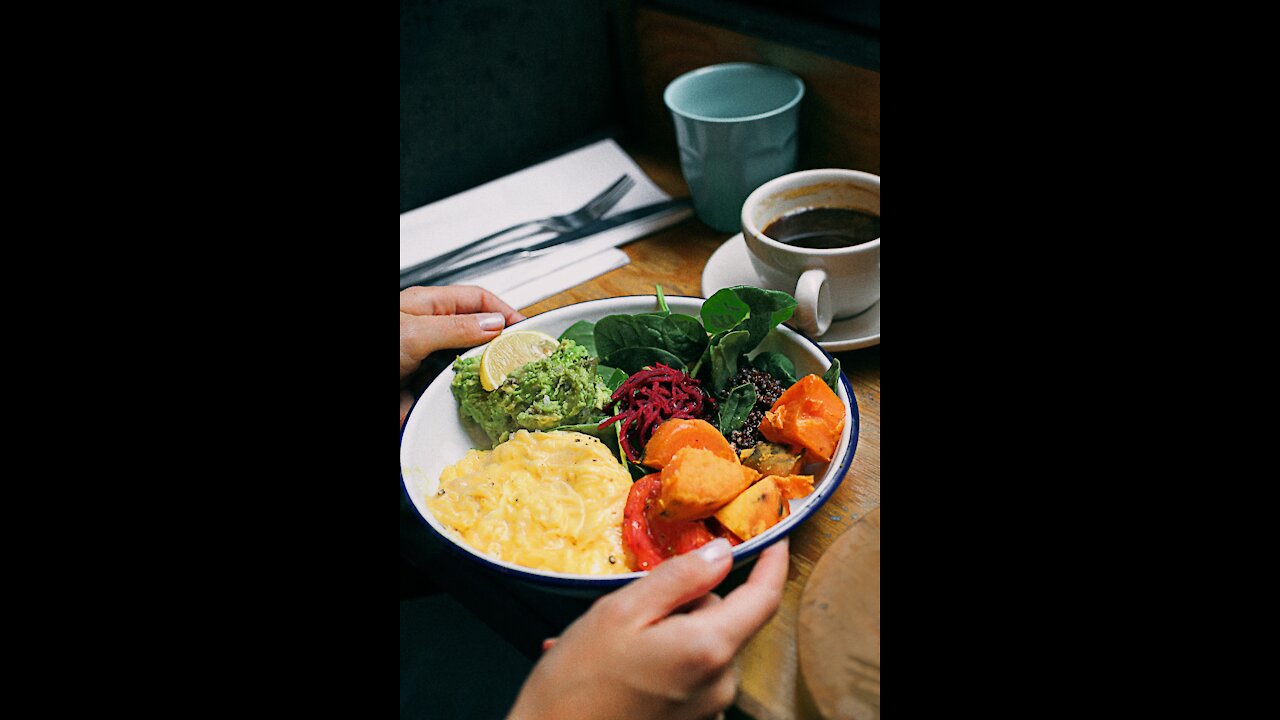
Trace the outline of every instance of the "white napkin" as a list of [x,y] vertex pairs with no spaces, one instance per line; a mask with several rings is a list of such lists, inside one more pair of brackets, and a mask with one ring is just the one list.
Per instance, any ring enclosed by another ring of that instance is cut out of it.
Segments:
[[578,285],[630,263],[630,257],[621,250],[615,248],[598,253],[555,270],[533,281],[526,282],[507,289],[499,279],[491,277],[483,280],[490,284],[484,285],[515,309],[525,308],[560,292]]
[[[576,210],[626,173],[637,183],[605,217],[670,199],[612,139],[606,139],[400,216],[400,269],[416,265],[484,236],[523,221]],[[522,308],[630,262],[626,254],[612,249],[688,218],[693,211],[684,208],[574,241],[555,251],[505,269],[462,277],[458,281],[487,288],[515,308]]]

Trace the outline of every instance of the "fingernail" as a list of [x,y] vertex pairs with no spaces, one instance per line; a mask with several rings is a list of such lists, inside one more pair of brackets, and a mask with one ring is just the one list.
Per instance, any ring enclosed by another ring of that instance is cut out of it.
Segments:
[[479,326],[482,331],[489,332],[505,328],[505,320],[502,314],[496,313],[485,313],[478,316]]
[[700,557],[711,564],[717,562],[732,554],[732,550],[730,543],[725,538],[718,538],[698,549]]

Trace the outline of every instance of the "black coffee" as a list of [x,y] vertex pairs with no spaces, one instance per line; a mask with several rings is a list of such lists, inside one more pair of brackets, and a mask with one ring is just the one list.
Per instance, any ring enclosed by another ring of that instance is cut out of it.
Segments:
[[774,221],[764,229],[764,235],[782,243],[810,249],[836,249],[864,244],[880,238],[880,217],[852,209],[819,207],[797,210]]

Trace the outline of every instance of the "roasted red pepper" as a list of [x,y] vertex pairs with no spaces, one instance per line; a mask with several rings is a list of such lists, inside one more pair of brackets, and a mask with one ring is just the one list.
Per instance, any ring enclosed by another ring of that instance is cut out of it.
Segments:
[[653,509],[661,489],[660,474],[655,473],[644,477],[634,483],[630,491],[624,510],[623,541],[635,557],[638,565],[637,570],[651,570],[666,559],[695,549],[715,539],[703,521],[667,521],[657,517]]

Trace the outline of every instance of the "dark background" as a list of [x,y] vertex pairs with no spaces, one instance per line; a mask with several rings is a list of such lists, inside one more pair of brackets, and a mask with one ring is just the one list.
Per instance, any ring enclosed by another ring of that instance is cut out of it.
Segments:
[[635,110],[639,89],[627,81],[633,67],[631,17],[637,7],[650,7],[749,35],[794,46],[872,70],[879,71],[879,0],[787,2],[772,0],[543,0],[535,3],[518,0],[400,0],[400,209],[403,213],[518,170],[606,134],[628,140],[644,133]]
[[400,7],[400,213],[405,212],[524,167],[618,120],[615,76],[617,57],[609,3],[579,0],[544,0],[536,3],[506,0],[445,1],[437,0],[402,0]]

